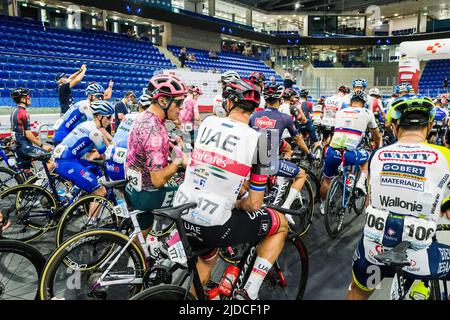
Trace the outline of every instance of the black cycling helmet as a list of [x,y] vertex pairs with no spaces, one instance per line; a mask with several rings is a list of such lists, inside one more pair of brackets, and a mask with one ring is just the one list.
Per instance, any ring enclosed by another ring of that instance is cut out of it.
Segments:
[[19,103],[20,102],[22,98],[30,96],[31,92],[29,89],[25,88],[17,88],[12,91],[10,95],[12,99],[13,99],[15,103]]
[[298,94],[294,89],[290,88],[289,88],[285,89],[285,90],[283,94],[283,98],[286,100],[290,99],[292,97],[297,96],[298,98]]
[[342,85],[338,88],[338,92],[341,92],[347,94],[348,92],[346,91],[350,89],[348,88],[344,85]]
[[228,82],[225,86],[223,90],[222,96],[224,99],[228,99],[235,103],[246,101],[250,102],[254,108],[258,107],[260,102],[260,93],[256,86],[249,80],[241,78]]
[[275,83],[271,83],[265,86],[263,94],[264,98],[265,99],[280,99],[283,97],[284,87],[284,86]]
[[307,97],[309,95],[309,91],[305,89],[302,89],[300,92],[300,97]]
[[363,91],[357,91],[359,92],[355,92],[351,97],[350,101],[360,101],[364,103],[364,104],[367,103],[368,99],[368,95]]

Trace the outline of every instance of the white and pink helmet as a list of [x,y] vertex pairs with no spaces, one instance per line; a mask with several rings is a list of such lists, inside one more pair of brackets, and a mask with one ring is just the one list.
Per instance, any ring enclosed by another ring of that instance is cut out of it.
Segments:
[[183,80],[176,76],[172,74],[164,75],[166,74],[160,74],[162,75],[157,75],[151,78],[148,85],[148,93],[152,98],[152,100],[155,100],[162,96],[170,97],[173,98],[182,96],[186,96],[188,90],[187,86]]

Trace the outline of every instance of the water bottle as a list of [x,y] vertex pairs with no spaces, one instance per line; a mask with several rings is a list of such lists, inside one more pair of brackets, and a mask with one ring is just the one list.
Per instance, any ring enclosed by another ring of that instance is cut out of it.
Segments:
[[66,194],[64,189],[59,189],[58,192],[58,194],[60,201],[64,202],[66,199]]
[[240,269],[237,266],[233,265],[229,265],[225,271],[219,285],[219,289],[220,293],[228,297],[231,295],[233,287],[235,284],[238,278]]

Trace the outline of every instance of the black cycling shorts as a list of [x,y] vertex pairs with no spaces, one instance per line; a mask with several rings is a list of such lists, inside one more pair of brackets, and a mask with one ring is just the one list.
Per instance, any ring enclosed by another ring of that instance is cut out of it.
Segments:
[[17,146],[15,150],[15,152],[17,159],[18,166],[22,168],[23,169],[27,169],[31,168],[31,163],[30,161],[37,155],[39,155],[47,153],[46,151],[38,147],[34,146],[30,144],[22,144],[24,145]]
[[274,211],[266,207],[254,212],[250,212],[234,209],[230,218],[224,225],[207,227],[193,224],[184,220],[184,225],[186,229],[189,239],[192,245],[202,247],[223,247],[252,242],[258,242],[266,237],[274,234],[278,231],[280,224],[279,215]]

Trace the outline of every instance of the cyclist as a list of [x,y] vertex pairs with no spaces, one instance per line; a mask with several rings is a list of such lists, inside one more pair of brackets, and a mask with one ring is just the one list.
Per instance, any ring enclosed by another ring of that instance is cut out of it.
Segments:
[[[13,111],[10,119],[11,121],[12,131],[15,136],[16,143],[15,146],[15,152],[19,165],[24,169],[28,171],[30,168],[30,164],[26,162],[30,160],[36,155],[43,154],[47,152],[52,152],[53,148],[50,146],[46,146],[35,136],[31,130],[30,121],[30,117],[26,107],[31,106],[31,90],[24,88],[17,88],[11,92],[10,96],[17,105]],[[49,161],[49,170],[53,170],[53,164]]]
[[323,174],[323,178],[320,193],[322,201],[320,208],[323,215],[324,212],[324,204],[331,180],[335,176],[343,158],[346,165],[359,165],[361,169],[360,177],[356,184],[356,188],[366,193],[366,188],[365,184],[368,173],[368,168],[369,152],[363,149],[358,148],[362,140],[367,129],[370,129],[375,145],[375,148],[379,148],[383,142],[372,111],[365,108],[364,107],[367,102],[367,94],[362,91],[356,91],[351,98],[351,103],[350,107],[338,111],[336,115],[336,124],[334,134],[326,153]]
[[[71,182],[79,188],[90,194],[101,196],[106,196],[107,192],[104,186],[101,186],[98,180],[103,174],[99,167],[94,167],[86,160],[82,157],[95,149],[101,156],[105,160],[106,144],[106,139],[99,129],[108,127],[111,123],[111,119],[114,114],[114,108],[108,101],[99,100],[91,103],[90,107],[93,114],[93,120],[83,122],[70,132],[56,148],[53,154],[56,166],[55,172],[63,178]],[[95,212],[90,208],[89,217],[92,218]]]
[[334,130],[336,119],[336,113],[341,109],[343,104],[345,100],[345,96],[349,89],[343,85],[338,88],[338,92],[336,94],[325,99],[324,107],[323,109],[322,126],[323,140],[325,145],[328,145],[331,139]]
[[201,121],[201,117],[199,112],[198,105],[199,105],[198,100],[203,93],[200,87],[194,86],[188,89],[188,96],[184,101],[182,110],[180,111],[180,115],[179,120],[180,118],[181,127],[184,132],[189,134],[191,144],[193,144],[195,140],[194,139],[194,130],[197,129]]
[[[225,109],[224,109],[223,105],[225,101],[222,96],[222,93],[219,93],[214,99],[213,111],[213,115],[220,117],[225,117],[226,115]],[[221,76],[221,80],[220,78],[219,83],[221,83],[222,91],[224,87],[225,89],[226,84],[234,80],[238,80],[240,79],[240,75],[235,71],[225,71]]]
[[373,98],[371,101],[371,105],[369,100],[369,107],[379,120],[381,115],[382,117],[383,107],[383,102],[381,98],[380,91],[378,88],[373,88],[369,90],[369,96]]
[[86,121],[93,121],[93,114],[91,109],[90,104],[95,101],[104,100],[105,91],[101,85],[95,83],[90,85],[86,88],[85,92],[87,96],[87,100],[83,100],[78,102],[70,107],[64,115],[55,123],[53,127],[55,131],[53,139],[56,146],[75,128],[80,124]]
[[301,133],[305,132],[309,134],[312,143],[314,147],[320,144],[315,127],[312,120],[310,110],[308,104],[308,99],[309,91],[303,88],[300,92],[300,106],[302,111],[306,118],[307,122],[305,123],[299,124],[298,128]]
[[436,139],[443,133],[443,127],[444,129],[447,121],[448,113],[448,111],[442,105],[442,101],[440,96],[439,96],[434,100],[435,110],[435,116],[432,129],[429,133],[428,138],[427,136],[427,141],[434,144],[436,143]]
[[[380,264],[373,256],[378,252],[391,249],[403,241],[411,242],[411,248],[407,250],[408,260],[415,261],[413,265],[404,267],[404,277],[423,280],[432,279],[450,280],[450,269],[448,268],[450,247],[433,241],[437,222],[441,215],[450,218],[449,176],[450,162],[450,149],[425,143],[426,138],[432,127],[435,109],[432,100],[420,95],[403,97],[394,101],[388,115],[398,138],[396,143],[376,151],[371,159],[370,168],[370,203],[366,210],[368,216],[362,238],[356,248],[352,266],[353,279],[347,295],[347,299],[367,299],[373,292],[383,278],[393,276],[395,272],[393,268]],[[369,270],[376,270],[376,278],[374,272]],[[422,229],[425,235],[420,234]],[[373,221],[378,221],[374,226]]]
[[312,109],[312,113],[311,117],[313,124],[316,128],[320,126],[321,124],[323,113],[324,102],[324,98],[322,97],[318,99],[316,104],[314,105]]
[[[257,248],[257,256],[247,281],[243,287],[237,294],[237,299],[256,299],[262,282],[283,248],[288,228],[287,222],[283,215],[273,210],[262,207],[263,203],[265,184],[268,178],[265,166],[258,161],[252,161],[255,154],[259,154],[258,145],[260,134],[248,126],[251,115],[260,102],[260,93],[254,84],[245,79],[228,82],[223,96],[226,100],[227,118],[207,117],[201,124],[189,165],[186,170],[186,176],[175,197],[174,206],[190,202],[202,203],[209,202],[211,206],[202,205],[190,210],[188,214],[183,216],[185,228],[190,231],[194,241],[209,247],[224,247],[248,242],[261,241]],[[206,283],[209,279],[217,257],[217,249],[206,256],[201,257],[197,265],[202,283]],[[250,189],[247,196],[237,201],[242,185],[250,175]]]
[[[126,160],[128,137],[134,122],[138,114],[132,113],[127,113],[122,119],[116,131],[112,141],[105,153],[105,161],[106,159],[105,167],[107,175],[111,180],[121,180],[125,179],[124,165]],[[145,93],[139,98],[138,107],[139,114],[147,109],[151,103],[151,97]]]
[[352,83],[353,92],[348,92],[348,93],[345,97],[344,102],[342,107],[345,108],[349,106],[350,104],[351,97],[352,97],[354,93],[361,91],[365,91],[365,90],[367,87],[367,81],[364,79],[359,78],[353,80]]
[[[129,134],[125,171],[128,182],[126,192],[133,208],[138,210],[147,211],[157,208],[162,208],[171,206],[177,186],[165,186],[177,172],[180,167],[186,165],[187,158],[178,147],[174,148],[175,154],[170,165],[167,160],[170,154],[170,146],[169,137],[165,127],[166,120],[174,121],[179,118],[180,110],[188,90],[186,84],[176,76],[171,74],[160,74],[151,78],[148,85],[147,93],[151,98],[151,103],[147,110],[138,115]],[[140,214],[138,218],[139,224],[146,238],[153,223],[153,214]]]
[[[312,156],[304,142],[302,137],[298,132],[291,118],[285,114],[279,112],[278,108],[280,107],[284,90],[283,86],[275,83],[271,83],[264,89],[264,96],[266,103],[266,110],[255,112],[250,118],[249,125],[258,131],[268,129],[275,130],[282,147],[284,142],[282,138],[283,131],[287,129],[301,150]],[[279,205],[285,192],[284,188],[288,187],[286,182],[290,179],[294,180],[288,195],[282,207],[288,209],[292,204],[303,187],[307,177],[306,173],[293,163],[284,160],[280,160],[278,166],[278,170],[276,174],[279,177],[277,181],[280,188],[277,193],[275,204]],[[286,214],[286,217],[290,223],[294,224],[292,217]],[[281,147],[280,152],[284,152]]]
[[262,93],[265,87],[265,84],[266,78],[264,74],[260,72],[252,72],[249,76],[249,80],[257,87],[261,94],[259,107],[255,109],[255,111],[259,111],[264,109],[265,107],[265,102],[262,96]]

